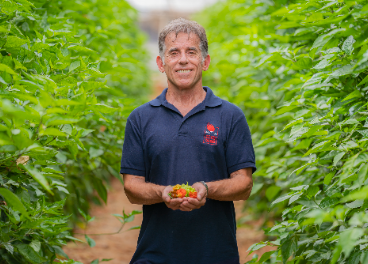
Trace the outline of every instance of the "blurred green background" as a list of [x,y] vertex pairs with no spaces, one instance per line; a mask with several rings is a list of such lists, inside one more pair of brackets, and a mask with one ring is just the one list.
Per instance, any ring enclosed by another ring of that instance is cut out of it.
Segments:
[[[76,223],[93,219],[88,214],[91,204],[106,204],[112,176],[124,184],[118,172],[126,118],[133,109],[161,92],[166,85],[164,76],[157,73],[154,63],[157,33],[170,20],[180,16],[192,18],[203,25],[207,31],[212,62],[209,71],[204,74],[203,84],[212,88],[216,95],[237,105],[243,110],[251,129],[257,166],[251,198],[242,205],[248,216],[237,221],[240,228],[255,219],[262,219],[266,239],[252,246],[250,253],[268,245],[271,250],[261,256],[256,255],[247,263],[342,263],[351,264],[368,263],[368,222],[367,151],[368,129],[367,89],[368,47],[367,35],[368,1],[276,1],[256,0],[198,1],[196,7],[189,2],[165,1],[162,10],[143,8],[138,12],[126,1],[107,0],[59,1],[1,1],[0,46],[0,263],[77,263],[67,258],[61,247],[71,239],[70,228]],[[136,213],[117,216],[123,224],[132,220]],[[94,240],[86,235],[85,241],[94,247]]]

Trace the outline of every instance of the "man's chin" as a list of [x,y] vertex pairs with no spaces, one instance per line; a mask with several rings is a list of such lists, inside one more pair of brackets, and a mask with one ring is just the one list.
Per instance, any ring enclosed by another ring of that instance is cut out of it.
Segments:
[[180,83],[172,83],[172,84],[176,89],[183,90],[188,90],[194,88],[198,82],[195,83],[191,82],[184,82]]

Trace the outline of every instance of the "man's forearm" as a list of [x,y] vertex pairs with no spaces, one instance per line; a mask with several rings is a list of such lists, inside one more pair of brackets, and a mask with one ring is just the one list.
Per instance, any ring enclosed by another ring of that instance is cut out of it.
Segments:
[[151,183],[145,181],[144,177],[127,174],[124,174],[124,189],[127,196],[130,202],[134,204],[148,205],[163,202],[162,197],[162,192],[166,186],[162,186]]
[[231,174],[231,178],[212,182],[207,182],[208,188],[208,198],[216,200],[225,201],[229,201],[246,200],[249,198],[253,185],[253,181],[251,175],[251,168],[245,168],[247,169],[242,169]]

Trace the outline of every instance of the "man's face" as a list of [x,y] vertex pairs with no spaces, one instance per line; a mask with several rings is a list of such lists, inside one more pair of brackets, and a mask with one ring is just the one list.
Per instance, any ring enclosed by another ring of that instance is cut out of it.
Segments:
[[192,33],[189,34],[181,32],[177,35],[173,32],[165,38],[165,47],[166,47],[164,55],[164,64],[160,57],[157,57],[157,63],[161,72],[165,72],[166,73],[169,84],[178,89],[188,89],[193,88],[197,85],[202,86],[201,79],[202,81],[202,70],[207,70],[210,62],[210,58],[208,54],[203,63],[202,61],[202,56],[200,48],[200,39],[196,34]]

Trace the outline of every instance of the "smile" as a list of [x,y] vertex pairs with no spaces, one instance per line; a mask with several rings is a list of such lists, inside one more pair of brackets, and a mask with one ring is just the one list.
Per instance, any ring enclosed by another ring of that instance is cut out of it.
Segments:
[[175,72],[184,73],[189,72],[193,70],[179,70]]

